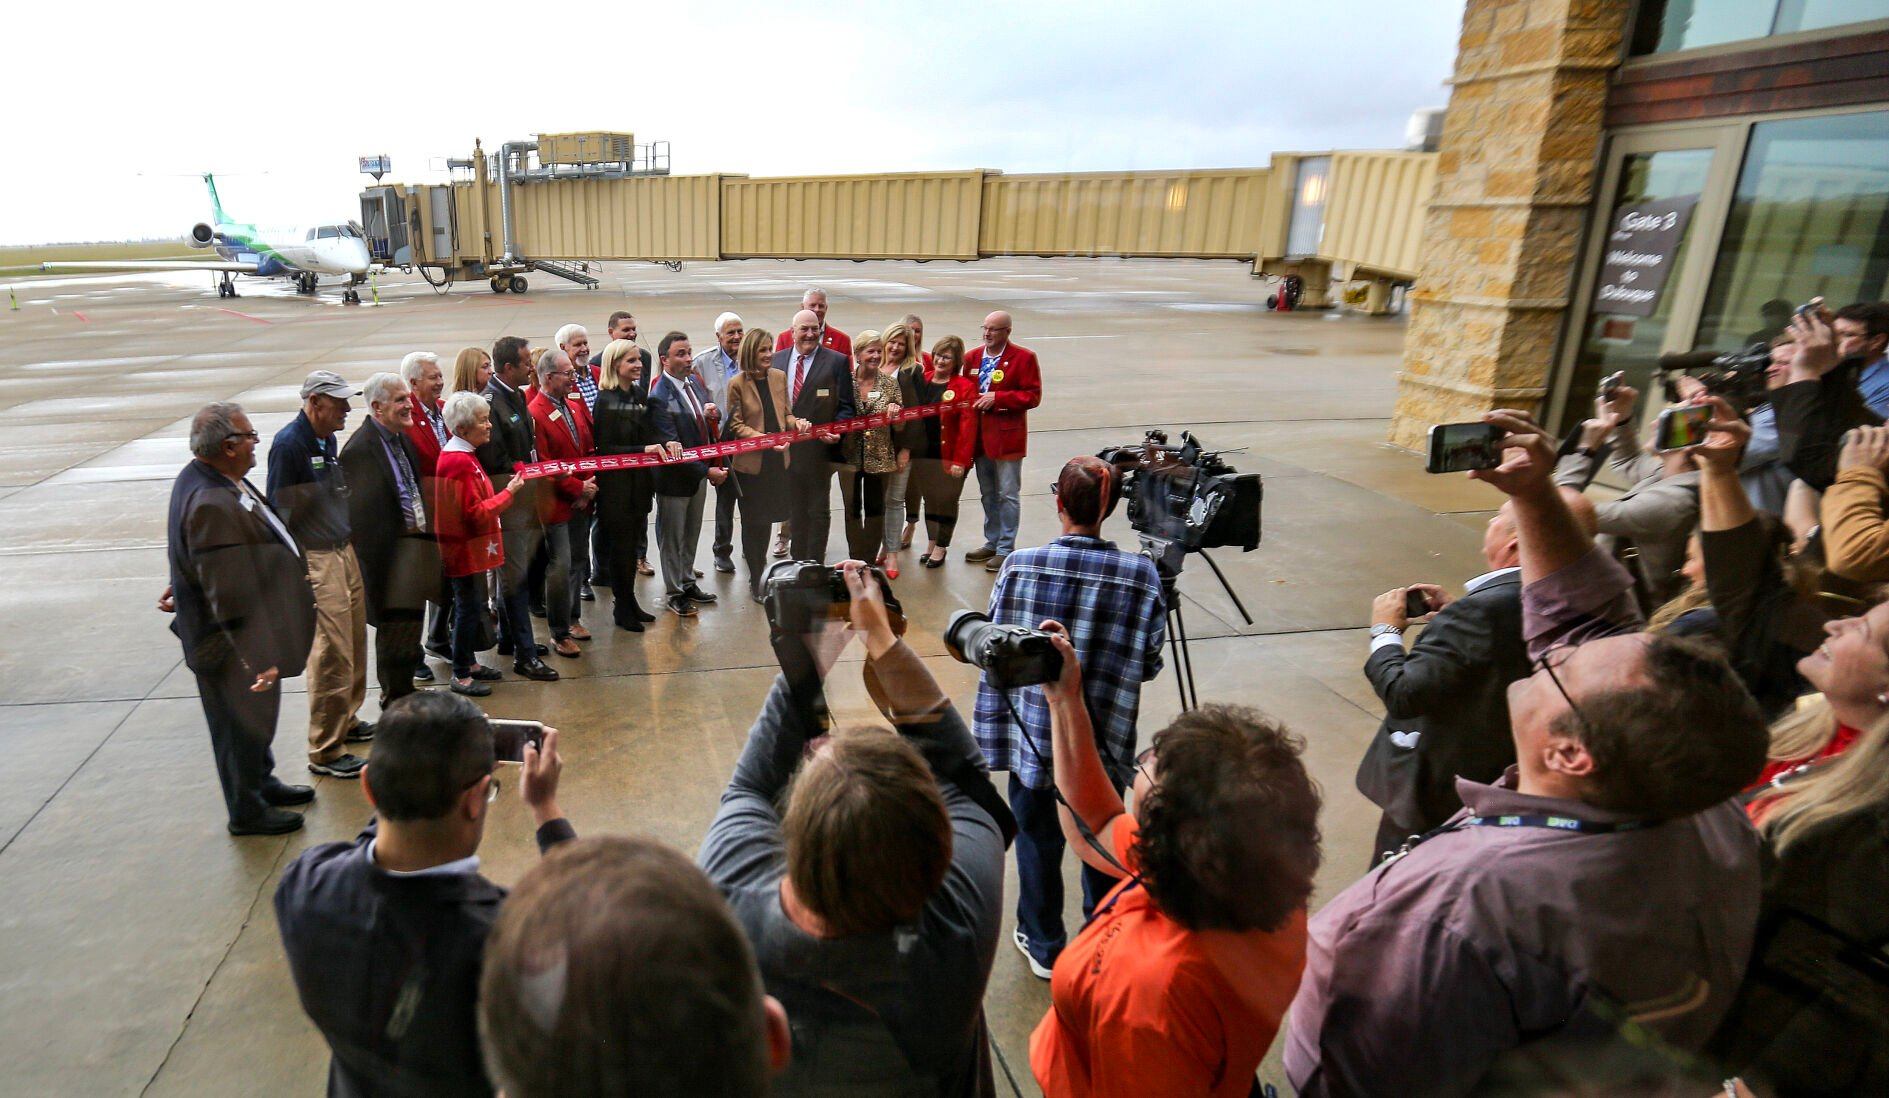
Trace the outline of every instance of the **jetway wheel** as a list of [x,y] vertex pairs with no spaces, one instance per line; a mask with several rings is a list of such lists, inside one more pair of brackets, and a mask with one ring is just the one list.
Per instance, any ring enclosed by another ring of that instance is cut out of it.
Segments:
[[490,281],[490,287],[493,293],[502,293],[506,291],[507,286],[503,278],[497,277],[493,277]]
[[509,287],[512,293],[521,295],[527,292],[528,286],[527,280],[521,275],[516,275],[511,277]]

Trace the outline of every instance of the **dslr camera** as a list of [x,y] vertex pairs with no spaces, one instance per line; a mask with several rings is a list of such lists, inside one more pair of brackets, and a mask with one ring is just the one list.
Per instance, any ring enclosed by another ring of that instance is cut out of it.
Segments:
[[983,670],[993,688],[1004,690],[1052,682],[1059,677],[1062,669],[1062,657],[1055,648],[1050,634],[1041,630],[1011,625],[998,625],[986,614],[971,609],[961,609],[952,615],[943,633],[944,641],[952,657]]
[[1170,445],[1166,431],[1149,430],[1140,444],[1105,448],[1097,455],[1124,475],[1120,496],[1126,499],[1129,523],[1139,536],[1145,551],[1167,575],[1179,574],[1185,553],[1235,545],[1248,552],[1256,548],[1260,540],[1263,485],[1258,473],[1241,474],[1222,460],[1220,452],[1206,451],[1192,434],[1183,430],[1181,445]]
[[[775,637],[811,633],[831,621],[845,620],[851,596],[840,568],[811,561],[778,561],[769,567],[763,577],[763,603],[772,633]],[[887,608],[896,624],[902,616],[902,609],[882,571],[875,565],[868,569],[882,591]]]

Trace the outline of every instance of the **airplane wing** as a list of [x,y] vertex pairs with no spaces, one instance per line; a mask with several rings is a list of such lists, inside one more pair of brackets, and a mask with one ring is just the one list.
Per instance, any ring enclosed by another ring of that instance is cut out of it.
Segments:
[[117,271],[128,270],[229,272],[243,274],[258,274],[258,265],[254,263],[211,261],[174,260],[128,260],[124,261],[54,261],[22,266],[0,268],[0,273],[33,273],[63,271]]

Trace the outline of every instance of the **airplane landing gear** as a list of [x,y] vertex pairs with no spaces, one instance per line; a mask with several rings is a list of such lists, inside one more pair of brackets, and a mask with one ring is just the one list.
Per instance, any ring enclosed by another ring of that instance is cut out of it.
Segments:
[[361,304],[361,300],[358,292],[352,289],[345,289],[341,300],[345,304]]
[[512,293],[521,295],[527,292],[528,286],[527,280],[521,275],[513,275],[509,282],[509,288]]
[[304,295],[312,296],[316,292],[318,280],[315,275],[306,273],[296,275],[296,284],[298,292]]
[[229,272],[223,272],[220,280],[216,285],[217,293],[220,298],[236,298],[238,295]]

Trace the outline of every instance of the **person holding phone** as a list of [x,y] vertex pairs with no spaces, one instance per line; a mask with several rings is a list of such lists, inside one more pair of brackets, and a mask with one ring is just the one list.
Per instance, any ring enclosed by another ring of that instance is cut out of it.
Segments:
[[[311,847],[290,862],[273,897],[278,926],[302,1006],[331,1048],[329,1094],[492,1094],[481,1053],[475,1014],[484,944],[507,893],[479,873],[478,851],[491,805],[501,793],[492,726],[474,703],[447,692],[421,692],[398,700],[383,712],[361,786],[376,815],[354,840]],[[517,778],[519,796],[531,813],[541,853],[576,837],[556,802],[562,765],[556,728],[544,728],[541,746],[525,745]]]

